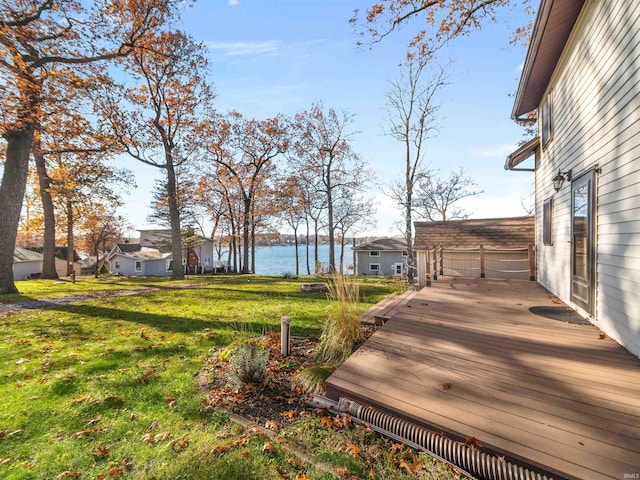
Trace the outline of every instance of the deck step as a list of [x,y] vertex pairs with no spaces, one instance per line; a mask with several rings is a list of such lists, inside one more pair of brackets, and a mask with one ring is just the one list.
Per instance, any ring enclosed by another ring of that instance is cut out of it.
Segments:
[[414,290],[408,290],[401,294],[395,294],[389,295],[359,316],[362,324],[369,325],[380,326],[386,323],[398,309],[405,305],[410,299],[414,297],[417,292]]

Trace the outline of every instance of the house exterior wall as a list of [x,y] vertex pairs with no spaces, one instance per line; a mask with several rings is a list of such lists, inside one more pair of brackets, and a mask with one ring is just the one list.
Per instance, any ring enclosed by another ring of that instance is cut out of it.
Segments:
[[[57,258],[55,260],[55,265],[58,276],[63,277],[67,277],[67,261],[63,259]],[[77,276],[81,275],[81,264],[78,262],[74,262],[73,267],[74,271]]]
[[145,272],[145,275],[152,276],[171,276],[172,272],[166,270],[166,261],[171,259],[162,259],[152,260],[146,260],[142,263],[144,263],[143,268]]
[[135,272],[135,260],[129,257],[119,254],[115,254],[109,261],[110,269],[111,273],[128,276],[142,276],[147,275],[145,272],[145,261],[142,261],[142,272]]
[[[371,256],[369,250],[356,252],[356,275],[387,276],[392,276],[396,275],[394,267],[396,263],[400,263],[405,264],[406,258],[400,251],[379,251],[380,256]],[[380,267],[378,271],[369,269],[371,264],[379,264]]]
[[[552,179],[559,171],[572,170],[573,180],[597,167],[602,170],[595,177],[596,199],[595,213],[596,227],[596,289],[594,315],[589,319],[608,335],[636,355],[640,355],[640,56],[640,3],[623,0],[594,1],[588,0],[583,8],[541,102],[551,93],[553,137],[536,156],[535,190],[536,194],[536,234],[538,277],[540,283],[583,315],[588,316],[579,306],[571,302],[571,182],[566,182],[559,192],[554,192]],[[551,196],[554,203],[552,222],[552,245],[543,245],[543,204]]]
[[35,260],[31,261],[13,262],[13,272],[14,280],[24,280],[28,279],[31,275],[36,274],[42,272],[42,261]]

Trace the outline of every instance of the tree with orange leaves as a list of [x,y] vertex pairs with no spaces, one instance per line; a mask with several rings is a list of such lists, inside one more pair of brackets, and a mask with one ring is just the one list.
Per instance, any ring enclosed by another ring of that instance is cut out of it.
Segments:
[[56,82],[58,77],[79,74],[83,65],[125,57],[139,44],[141,37],[160,28],[174,12],[179,0],[100,0],[89,6],[78,0],[0,0],[0,108],[0,133],[6,142],[5,164],[0,187],[0,203],[3,207],[0,213],[0,293],[18,293],[13,278],[12,266],[13,252],[26,185],[29,157],[36,129],[41,119],[46,82]]
[[[240,193],[243,205],[242,224],[243,249],[242,254],[242,273],[249,273],[249,246],[254,223],[257,194],[268,177],[269,170],[273,167],[273,160],[287,151],[289,143],[287,122],[280,116],[260,121],[252,119],[247,121],[238,112],[232,112],[225,117],[221,117],[212,125],[213,129],[209,136],[212,140],[207,149],[215,165],[222,167],[227,173]],[[251,264],[251,269],[255,270],[255,259]]]
[[[531,13],[531,0],[378,0],[363,12],[356,10],[350,21],[362,38],[361,44],[370,45],[381,41],[392,33],[409,24],[417,25],[417,32],[409,42],[409,55],[431,56],[455,37],[467,35],[470,31],[481,27],[483,23],[494,21],[499,10],[525,6],[527,13]],[[528,35],[529,27],[522,27],[514,31],[514,42]]]
[[98,108],[117,143],[133,158],[147,165],[163,170],[171,233],[171,249],[174,268],[172,272],[172,279],[183,279],[182,260],[182,242],[177,170],[186,168],[197,157],[202,140],[205,114],[211,108],[209,103],[213,96],[210,86],[204,81],[207,65],[204,45],[196,42],[182,32],[172,31],[144,38],[144,47],[138,48],[126,59],[126,69],[135,85],[103,89],[97,100]]

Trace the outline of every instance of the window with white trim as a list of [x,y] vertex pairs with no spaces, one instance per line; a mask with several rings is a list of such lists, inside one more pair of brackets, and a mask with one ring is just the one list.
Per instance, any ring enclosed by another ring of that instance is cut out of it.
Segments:
[[173,261],[171,258],[170,260],[166,260],[166,271],[168,272],[173,270]]
[[380,264],[378,263],[370,263],[369,266],[369,271],[376,272],[380,271]]
[[370,257],[379,257],[380,255],[380,251],[370,251],[369,254]]
[[140,261],[135,261],[135,271],[137,272],[141,272],[142,270],[142,262]]

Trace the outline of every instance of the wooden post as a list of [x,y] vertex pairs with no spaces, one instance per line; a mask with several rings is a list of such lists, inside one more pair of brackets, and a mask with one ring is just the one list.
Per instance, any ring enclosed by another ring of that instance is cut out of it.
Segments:
[[485,278],[485,266],[484,251],[484,247],[481,243],[480,248],[480,276],[481,278]]
[[425,276],[426,286],[429,287],[431,286],[431,282],[430,263],[430,250],[429,246],[426,246],[425,257],[426,255],[426,267]]
[[438,273],[437,262],[438,258],[437,253],[437,247],[438,246],[434,245],[433,262],[433,280],[437,280]]
[[530,279],[531,281],[535,281],[536,277],[536,266],[534,248],[532,244],[529,244],[528,247],[529,269],[530,267]]
[[444,274],[444,261],[443,246],[444,245],[440,244],[440,275],[443,276]]

